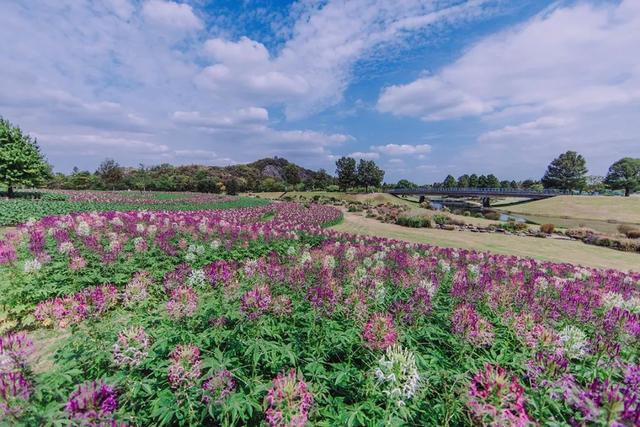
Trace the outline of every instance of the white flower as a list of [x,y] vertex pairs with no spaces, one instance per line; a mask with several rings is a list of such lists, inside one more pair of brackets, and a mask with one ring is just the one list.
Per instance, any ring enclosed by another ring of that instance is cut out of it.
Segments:
[[559,336],[564,348],[565,355],[571,359],[578,359],[585,356],[587,349],[587,343],[586,336],[583,331],[572,325],[568,325],[559,332]]
[[67,254],[71,252],[75,249],[72,242],[68,241],[65,241],[60,244],[58,249],[60,253],[65,254]]
[[334,269],[336,265],[336,262],[334,257],[330,255],[326,255],[324,259],[323,260],[323,266],[326,268],[330,269]]
[[307,263],[308,262],[312,261],[312,257],[310,252],[307,250],[305,250],[302,254],[300,258],[300,265],[303,265]]
[[444,260],[442,259],[441,258],[438,262],[438,267],[444,272],[448,272],[450,269],[450,264]]
[[214,250],[216,250],[220,248],[221,244],[220,240],[216,239],[210,243],[210,247]]
[[84,221],[80,221],[77,227],[77,234],[81,236],[89,236],[91,233],[91,228],[88,223]]
[[418,284],[418,286],[426,290],[430,298],[433,299],[434,296],[437,290],[437,289],[434,283],[427,279],[422,279]]
[[420,384],[420,377],[413,353],[397,344],[386,349],[386,354],[378,361],[378,367],[375,369],[374,374],[384,394],[391,398],[401,407],[405,404],[404,400],[412,398],[416,393]]
[[356,248],[352,247],[349,247],[345,253],[345,259],[350,262],[354,260],[357,252]]
[[25,262],[24,267],[24,272],[28,274],[28,273],[32,273],[40,270],[41,269],[42,265],[38,259],[32,259],[34,260],[27,261]]
[[136,232],[140,234],[144,233],[145,229],[145,225],[141,223],[137,223],[136,226]]
[[207,280],[204,271],[201,269],[194,269],[191,273],[187,279],[187,284],[192,287],[197,288],[205,288],[207,284]]
[[295,255],[296,251],[295,247],[291,246],[289,246],[287,250],[287,255],[290,256],[290,257]]

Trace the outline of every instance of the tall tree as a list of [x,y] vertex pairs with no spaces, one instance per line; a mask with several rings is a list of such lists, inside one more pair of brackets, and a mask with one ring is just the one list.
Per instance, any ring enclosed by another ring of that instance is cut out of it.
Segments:
[[477,175],[475,174],[471,174],[469,178],[469,187],[473,188],[477,188],[479,184],[479,179]]
[[19,127],[13,125],[8,121],[0,117],[0,183],[7,185],[7,192],[9,197],[14,197],[14,188],[19,185],[33,187],[42,184],[47,177],[51,175],[51,170],[40,150],[36,140],[23,133]]
[[567,151],[555,159],[550,163],[544,176],[541,181],[545,188],[554,188],[564,190],[582,190],[586,185],[586,175],[587,171],[586,162],[583,156],[574,151]]
[[478,182],[477,187],[480,188],[487,188],[488,186],[488,181],[486,176],[485,175],[481,175],[478,179]]
[[359,185],[363,185],[367,192],[369,187],[376,187],[380,186],[384,177],[385,172],[377,166],[373,160],[366,160],[360,159],[357,169],[357,181]]
[[446,188],[452,188],[456,187],[457,183],[456,179],[451,175],[448,175],[445,179],[443,183],[443,186]]
[[293,164],[289,163],[284,169],[284,178],[287,184],[294,186],[299,183],[300,183],[300,176],[298,168]]
[[487,180],[486,183],[488,188],[496,188],[500,187],[500,182],[496,176],[492,174],[489,174],[486,179]]
[[348,157],[342,157],[336,161],[336,173],[339,187],[344,191],[350,187],[356,185],[357,181],[356,166],[356,162],[354,158]]
[[101,163],[96,171],[96,173],[100,178],[106,188],[114,189],[121,183],[123,176],[123,171],[119,164],[113,159],[107,158]]
[[470,187],[470,182],[469,175],[465,174],[458,178],[457,185],[459,187],[465,188]]
[[396,188],[407,189],[413,189],[418,187],[418,185],[406,179],[400,179],[396,185]]
[[632,193],[640,188],[640,159],[626,157],[619,160],[610,166],[609,170],[604,182],[608,186],[613,189],[624,189],[627,198]]

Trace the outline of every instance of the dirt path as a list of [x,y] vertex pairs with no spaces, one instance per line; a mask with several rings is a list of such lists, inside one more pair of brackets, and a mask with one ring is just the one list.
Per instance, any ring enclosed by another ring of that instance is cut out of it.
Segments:
[[623,252],[596,246],[587,245],[582,242],[512,236],[493,233],[478,233],[432,229],[417,229],[404,227],[393,224],[382,223],[374,219],[366,218],[359,214],[345,212],[343,222],[333,228],[338,231],[378,236],[420,243],[427,243],[447,247],[457,247],[539,259],[560,262],[564,262],[593,267],[640,271],[640,254]]

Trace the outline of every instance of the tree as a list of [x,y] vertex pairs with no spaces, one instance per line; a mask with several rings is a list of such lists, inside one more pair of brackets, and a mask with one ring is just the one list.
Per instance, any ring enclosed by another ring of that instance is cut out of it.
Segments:
[[626,157],[619,160],[610,166],[605,181],[606,185],[613,189],[624,189],[627,198],[632,193],[640,188],[640,159]]
[[470,186],[470,180],[469,175],[465,174],[458,178],[457,186],[463,188],[471,187]]
[[401,179],[396,185],[395,187],[397,188],[406,189],[413,189],[418,187],[418,185],[410,181],[405,179]]
[[298,168],[293,164],[289,163],[284,169],[284,178],[287,184],[294,186],[299,183],[300,183],[300,177]]
[[550,163],[544,176],[541,181],[545,188],[554,188],[564,190],[582,190],[586,185],[586,175],[587,171],[585,158],[574,151],[567,151],[555,159]]
[[478,179],[478,182],[477,187],[480,188],[487,188],[488,186],[488,181],[486,176],[485,175],[481,175]]
[[504,189],[508,189],[511,188],[511,182],[507,180],[504,180],[500,182],[500,188]]
[[488,176],[487,174],[487,188],[496,188],[500,187],[500,182],[497,177],[493,174],[489,174]]
[[356,168],[356,162],[354,158],[348,157],[342,157],[336,161],[336,172],[339,188],[346,192],[346,189],[355,185],[357,181]]
[[385,172],[377,166],[373,160],[366,160],[360,159],[358,165],[356,174],[357,178],[357,183],[365,187],[366,192],[370,186],[375,187],[380,186],[384,177]]
[[469,187],[473,188],[477,188],[479,184],[479,180],[477,175],[476,174],[472,174],[469,178]]
[[446,188],[452,188],[456,187],[457,183],[456,179],[451,175],[448,175],[445,179],[443,183],[443,186]]
[[40,151],[37,141],[28,135],[23,133],[19,127],[13,125],[8,121],[0,117],[0,182],[7,186],[7,193],[10,198],[14,196],[14,188],[19,185],[33,187],[42,184],[46,178],[51,175],[51,169]]
[[101,163],[96,171],[96,175],[98,175],[106,188],[116,189],[115,188],[121,181],[123,177],[123,171],[119,164],[113,159],[107,158]]

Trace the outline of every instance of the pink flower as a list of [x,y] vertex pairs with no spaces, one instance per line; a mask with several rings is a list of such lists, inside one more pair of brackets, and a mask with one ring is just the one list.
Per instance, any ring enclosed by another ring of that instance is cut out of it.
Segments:
[[494,339],[493,328],[490,323],[479,315],[473,306],[463,303],[454,310],[451,321],[453,333],[461,337],[473,345],[481,347],[491,345]]
[[397,333],[394,325],[392,316],[388,314],[375,313],[369,320],[364,327],[363,334],[364,339],[367,341],[369,347],[373,349],[385,349],[395,344],[397,337]]
[[267,405],[266,415],[266,419],[270,427],[281,427],[286,426],[295,427],[307,425],[309,411],[313,403],[313,397],[301,375],[297,375],[295,369],[291,369],[287,375],[280,373],[273,381],[273,386],[268,392],[265,400]]
[[118,407],[118,402],[115,390],[111,387],[100,381],[93,381],[93,382],[82,384],[71,394],[65,408],[71,420],[75,421],[81,425],[96,426],[100,425],[104,422],[112,421],[112,415]]
[[[27,406],[31,393],[32,385],[21,371],[16,372],[4,372],[0,373],[0,420],[9,421],[5,418],[10,418],[19,417]],[[10,423],[6,425],[12,425]]]
[[225,398],[235,391],[236,387],[236,383],[231,372],[225,369],[217,371],[214,376],[207,378],[202,384],[203,394],[202,400],[206,403],[214,402],[215,404],[219,404],[223,402]]
[[486,363],[484,369],[476,373],[469,387],[469,395],[468,406],[475,419],[483,425],[502,426],[529,426],[534,424],[526,412],[524,390],[516,378],[508,374],[504,368]]
[[257,285],[251,290],[245,293],[241,298],[241,311],[251,320],[255,320],[263,314],[269,309],[271,302],[271,295],[269,287],[266,285]]
[[171,360],[168,370],[168,379],[171,386],[174,389],[193,386],[201,376],[201,365],[200,352],[199,348],[192,344],[185,345],[177,345],[170,355]]
[[198,305],[198,295],[191,287],[185,286],[180,286],[172,291],[170,300],[167,302],[166,307],[170,317],[176,319],[180,319],[191,316],[196,312]]

